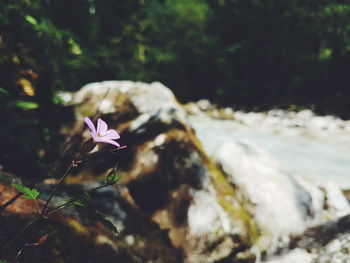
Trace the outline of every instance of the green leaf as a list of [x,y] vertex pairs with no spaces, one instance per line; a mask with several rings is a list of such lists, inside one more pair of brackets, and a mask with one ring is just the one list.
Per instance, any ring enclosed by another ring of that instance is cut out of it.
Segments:
[[24,194],[23,198],[30,200],[33,200],[37,198],[40,194],[40,192],[36,189],[35,188],[31,189],[25,186],[20,185],[18,184],[14,184],[15,188],[19,191]]
[[0,260],[0,263],[10,263],[8,261]]
[[109,185],[113,185],[119,181],[120,179],[120,175],[117,174],[117,170],[114,168],[108,175],[106,178],[106,184]]
[[80,206],[81,207],[85,207],[85,205],[83,201],[78,200],[73,202],[72,201],[72,205]]
[[26,21],[33,25],[37,25],[38,24],[37,20],[33,17],[29,15],[26,15],[25,18]]
[[25,194],[30,192],[30,189],[29,188],[15,183],[14,185],[17,190]]
[[21,108],[25,110],[29,110],[38,108],[40,106],[37,103],[33,102],[26,101],[22,101],[18,100],[20,101],[16,101],[15,100],[14,105],[17,107]]
[[[8,95],[10,93],[8,91],[3,88],[0,87],[0,93]],[[0,262],[1,263],[1,260]]]
[[56,93],[53,94],[52,102],[55,104],[62,105],[64,102],[64,100]]
[[111,220],[107,219],[105,215],[102,213],[98,211],[95,211],[95,215],[94,215],[96,220],[103,224],[106,228],[110,230],[114,233],[119,233],[118,229],[116,227],[112,222]]
[[33,200],[37,198],[40,194],[40,193],[37,189],[33,188],[31,191],[31,192],[28,196],[26,195],[23,197],[26,199]]
[[76,42],[75,41],[73,38],[69,38],[71,39],[68,39],[68,42],[71,48],[71,50],[70,50],[73,55],[78,55],[82,54],[81,48],[80,47],[78,43]]
[[324,48],[320,50],[319,56],[318,56],[320,60],[323,60],[330,59],[332,55],[332,49],[326,48]]

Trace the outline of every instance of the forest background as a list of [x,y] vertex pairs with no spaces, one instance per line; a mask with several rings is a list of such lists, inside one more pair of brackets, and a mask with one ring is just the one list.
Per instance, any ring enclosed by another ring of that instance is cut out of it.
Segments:
[[56,158],[62,138],[59,132],[61,125],[70,115],[61,109],[58,91],[75,91],[86,83],[105,80],[160,81],[173,90],[177,98],[182,102],[206,98],[218,104],[246,110],[266,110],[272,108],[281,108],[295,110],[310,108],[321,114],[334,114],[349,119],[350,113],[349,101],[350,97],[350,1],[343,0],[117,0],[1,0],[0,6],[0,163],[3,169],[24,176],[34,174],[39,180],[42,169]]

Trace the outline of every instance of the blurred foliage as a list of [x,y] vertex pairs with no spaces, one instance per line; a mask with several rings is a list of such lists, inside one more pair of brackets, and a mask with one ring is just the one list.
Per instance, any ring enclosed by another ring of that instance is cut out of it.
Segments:
[[59,109],[60,101],[54,93],[59,90],[75,90],[88,82],[112,79],[128,79],[138,81],[160,81],[171,88],[182,101],[208,98],[219,103],[241,108],[262,110],[273,107],[311,107],[322,113],[335,113],[348,118],[350,111],[348,105],[350,76],[347,72],[350,66],[350,2],[342,0],[312,1],[288,0],[129,0],[1,0],[0,5],[0,114],[2,122],[0,132],[0,162],[7,169],[26,175],[29,168],[33,177],[56,156],[58,145],[58,131],[62,117]]
[[[285,106],[295,104],[313,107],[320,111],[337,113],[349,117],[349,110],[347,106],[349,75],[345,72],[349,65],[350,24],[348,20],[350,4],[345,1],[327,1],[271,0],[267,1],[243,0],[228,0],[226,1],[213,1],[209,2],[215,15],[210,22],[210,30],[219,40],[217,49],[221,51],[220,57],[224,59],[224,65],[228,65],[232,74],[226,74],[222,84],[224,91],[225,102],[249,108],[265,108],[273,106]],[[233,91],[235,96],[227,97]]]

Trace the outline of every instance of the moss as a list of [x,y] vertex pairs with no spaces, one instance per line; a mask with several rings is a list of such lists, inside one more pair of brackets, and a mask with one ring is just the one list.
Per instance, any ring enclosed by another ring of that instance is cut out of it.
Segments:
[[72,228],[72,229],[75,233],[82,234],[87,234],[88,230],[85,226],[84,226],[77,220],[72,218],[68,218],[66,221],[67,225]]
[[[212,175],[211,179],[214,187],[217,193],[217,198],[218,202],[223,209],[229,214],[232,219],[242,222],[245,232],[245,242],[249,245],[257,245],[259,242],[260,232],[256,222],[254,218],[250,214],[244,206],[239,200],[236,193],[234,186],[229,183],[225,177],[223,173],[216,165],[206,154],[201,143],[198,139],[193,136],[192,140],[195,145],[200,153],[208,172]],[[233,203],[235,201],[238,203],[236,208]]]
[[89,102],[85,103],[83,103],[79,106],[78,110],[80,115],[83,116],[93,116],[95,114],[96,110],[96,105],[90,101],[90,104]]
[[[249,213],[244,207],[238,200],[236,193],[233,186],[229,183],[228,183],[226,179],[220,170],[211,162],[208,166],[210,171],[212,175],[212,182],[217,192],[218,196],[218,202],[221,206],[233,219],[240,220],[243,222],[247,236],[246,237],[248,243],[253,245],[257,243],[259,236],[259,231],[256,223]],[[237,200],[238,207],[234,207],[232,201]]]
[[207,156],[201,143],[195,136],[194,131],[187,129],[186,131],[178,130],[172,130],[166,133],[166,141],[170,141],[172,140],[183,141],[185,137],[194,147],[199,154],[207,171],[211,174],[212,183],[217,193],[217,199],[220,206],[229,214],[231,218],[239,224],[241,224],[245,232],[244,241],[249,246],[253,245],[261,247],[259,246],[260,232],[255,220],[240,201],[235,190],[234,186],[229,183],[222,172],[211,159]]

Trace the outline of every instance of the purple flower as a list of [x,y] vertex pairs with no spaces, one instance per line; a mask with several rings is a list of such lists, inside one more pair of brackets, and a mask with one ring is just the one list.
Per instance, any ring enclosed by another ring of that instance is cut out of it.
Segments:
[[87,116],[83,119],[90,129],[90,133],[94,141],[97,142],[107,143],[120,147],[120,144],[114,141],[115,140],[120,138],[120,136],[116,131],[112,129],[108,129],[106,122],[99,118],[97,122],[97,126],[96,130],[95,127],[92,121]]

